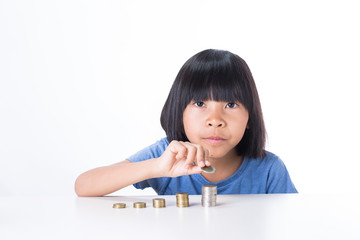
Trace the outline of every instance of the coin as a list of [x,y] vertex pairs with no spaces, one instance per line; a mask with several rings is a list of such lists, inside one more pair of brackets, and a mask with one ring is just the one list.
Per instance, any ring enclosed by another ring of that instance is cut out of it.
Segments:
[[120,208],[126,208],[126,204],[124,203],[114,203],[113,206],[113,208],[119,209]]
[[203,186],[202,187],[202,196],[201,203],[203,207],[211,207],[216,206],[217,187],[216,185],[205,185]]
[[202,192],[204,193],[217,194],[217,186],[215,185],[203,185],[202,188]]
[[208,173],[214,173],[216,169],[212,166],[205,166],[201,168],[202,171]]
[[146,203],[144,202],[134,202],[133,205],[134,208],[146,208]]
[[176,196],[176,203],[177,207],[189,207],[189,202],[188,193],[177,193]]
[[165,206],[165,199],[163,198],[154,198],[153,201],[153,207],[156,208],[164,208]]

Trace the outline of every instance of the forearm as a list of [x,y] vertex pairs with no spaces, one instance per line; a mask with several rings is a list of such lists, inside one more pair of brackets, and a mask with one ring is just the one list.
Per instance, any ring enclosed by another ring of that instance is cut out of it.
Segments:
[[152,159],[148,160],[134,163],[127,163],[117,164],[93,169],[82,174],[78,177],[75,183],[75,191],[77,195],[85,197],[90,196],[101,196],[106,195],[121,189],[132,184],[151,178],[160,177],[160,176],[155,166],[156,159]]

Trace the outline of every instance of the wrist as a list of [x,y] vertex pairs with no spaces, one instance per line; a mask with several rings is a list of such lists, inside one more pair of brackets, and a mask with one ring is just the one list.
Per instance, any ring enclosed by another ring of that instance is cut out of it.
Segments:
[[149,166],[149,170],[151,177],[151,178],[155,178],[164,177],[162,172],[161,171],[158,166],[159,166],[158,163],[159,158],[152,158],[154,159],[149,159],[148,161],[149,165],[148,168]]

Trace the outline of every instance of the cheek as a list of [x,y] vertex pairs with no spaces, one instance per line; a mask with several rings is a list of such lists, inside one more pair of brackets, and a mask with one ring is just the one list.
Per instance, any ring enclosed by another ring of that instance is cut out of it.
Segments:
[[199,129],[195,126],[195,122],[190,120],[191,119],[184,119],[183,121],[185,133],[188,139],[191,141],[191,140],[195,134],[196,133],[196,129]]
[[235,123],[233,130],[232,128],[232,132],[236,132],[239,133],[236,138],[237,140],[235,141],[240,141],[242,138],[246,130],[248,123],[248,117],[247,115],[239,117],[237,120],[234,120],[238,123],[236,125]]
[[244,127],[237,129],[237,131],[239,134],[236,141],[239,142],[240,142],[244,135],[246,128],[246,124],[245,127]]
[[201,128],[200,127],[196,125],[199,124],[199,121],[195,120],[197,119],[195,115],[190,112],[185,110],[183,116],[183,122],[185,133],[188,139],[192,142],[196,139],[193,137],[197,135],[197,131]]
[[192,131],[189,129],[191,126],[190,124],[191,120],[189,119],[189,115],[187,109],[185,109],[183,113],[183,125],[186,136],[189,138],[189,137],[188,133]]

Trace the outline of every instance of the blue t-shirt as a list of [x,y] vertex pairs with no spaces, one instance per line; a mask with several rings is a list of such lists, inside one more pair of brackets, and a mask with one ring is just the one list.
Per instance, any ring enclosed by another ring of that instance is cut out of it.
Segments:
[[[245,157],[239,169],[231,176],[226,179],[216,183],[207,181],[201,174],[185,175],[177,177],[165,177],[148,179],[134,184],[137,189],[143,189],[151,186],[159,195],[173,195],[180,192],[185,192],[196,195],[200,195],[202,190],[202,185],[217,185],[218,194],[254,194],[277,193],[298,193],[291,180],[288,172],[284,164],[279,157],[267,151],[265,157],[256,159]],[[142,150],[128,158],[131,162],[137,162],[160,157],[165,150],[169,143],[165,137],[152,145]]]

